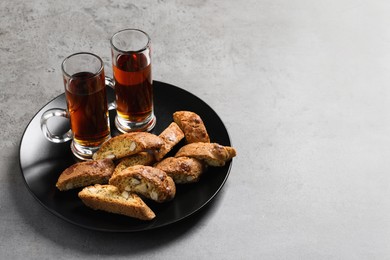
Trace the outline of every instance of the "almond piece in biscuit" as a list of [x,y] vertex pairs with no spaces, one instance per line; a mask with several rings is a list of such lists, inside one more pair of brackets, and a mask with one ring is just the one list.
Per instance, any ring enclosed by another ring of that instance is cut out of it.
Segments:
[[164,144],[163,145],[159,151],[155,153],[156,160],[159,161],[170,151],[171,151],[173,147],[177,144],[184,138],[184,134],[177,124],[173,122],[158,136],[160,137],[164,140]]
[[140,152],[140,153],[127,157],[120,159],[118,164],[116,166],[113,175],[117,174],[118,173],[128,167],[136,165],[152,165],[155,160],[154,156],[150,153],[146,152]]
[[59,190],[63,191],[81,187],[88,186],[94,184],[102,184],[107,183],[111,176],[113,172],[115,167],[113,162],[109,159],[101,159],[103,160],[91,161],[86,161],[77,163],[72,165],[63,171],[59,177],[56,186]]
[[149,166],[136,165],[127,168],[115,175],[110,178],[109,184],[117,187],[121,191],[126,191],[136,193],[154,201],[159,202],[165,202],[173,199],[175,195],[176,191],[176,187],[174,182],[172,178],[168,176],[165,172],[159,169]]
[[131,132],[133,133],[128,133],[117,136],[114,137],[102,144],[99,150],[93,155],[93,159],[96,160],[106,158],[115,159],[119,159],[145,151],[150,150],[156,150],[160,149],[164,142],[161,138],[156,135],[150,133],[144,132]]
[[219,144],[215,143],[205,143],[200,142],[188,144],[180,148],[178,152],[176,153],[175,157],[183,157],[183,156],[195,158],[204,162],[211,166],[224,166],[226,162],[230,160],[236,156],[236,152],[234,148],[227,146],[223,146]]
[[201,161],[194,158],[186,157],[168,157],[154,165],[154,167],[159,169],[167,173],[174,181],[176,183],[180,184],[197,182],[202,174],[206,169],[205,165]]
[[117,187],[110,185],[101,185],[97,184],[97,185],[86,187],[81,191],[78,194],[79,197],[85,205],[95,210],[101,210],[109,212],[123,215],[143,220],[152,220],[156,215],[145,203],[138,195],[124,191],[125,192],[120,192]]
[[194,112],[188,111],[178,111],[173,114],[173,118],[174,122],[178,125],[183,132],[185,136],[187,143],[204,142],[209,143],[210,139],[208,133],[204,124],[200,116]]

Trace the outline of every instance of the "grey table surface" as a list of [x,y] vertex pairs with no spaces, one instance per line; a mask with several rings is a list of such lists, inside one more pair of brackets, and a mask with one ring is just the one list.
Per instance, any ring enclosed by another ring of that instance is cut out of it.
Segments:
[[[122,259],[390,259],[390,1],[346,0],[312,1],[308,0],[198,1],[102,1],[87,1],[2,0],[0,4],[0,134],[0,259]],[[51,214],[34,199],[25,186],[19,165],[19,144],[28,122],[42,106],[63,92],[60,64],[65,57],[77,51],[91,51],[103,58],[107,75],[112,73],[109,38],[115,31],[130,27],[140,28],[148,32],[153,40],[153,79],[178,86],[194,94],[209,104],[224,121],[238,155],[233,161],[230,175],[223,189],[208,207],[192,217],[168,227],[146,232],[120,234],[91,231],[74,226]]]

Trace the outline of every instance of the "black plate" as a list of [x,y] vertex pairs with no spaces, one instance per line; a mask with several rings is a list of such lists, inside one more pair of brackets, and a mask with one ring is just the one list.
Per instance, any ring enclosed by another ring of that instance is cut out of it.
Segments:
[[[145,201],[156,214],[156,218],[151,221],[143,221],[123,216],[90,209],[85,206],[77,196],[78,190],[62,192],[58,191],[55,184],[61,172],[75,162],[70,149],[70,143],[56,144],[50,142],[45,139],[40,128],[40,119],[43,112],[51,108],[66,108],[64,93],[51,101],[40,110],[33,118],[24,132],[20,145],[20,164],[27,187],[36,199],[48,210],[57,216],[73,224],[90,229],[103,231],[128,232],[152,229],[171,224],[189,216],[205,206],[219,191],[223,186],[230,172],[231,162],[227,163],[224,167],[210,167],[197,184],[177,185],[177,192],[175,197],[171,202],[159,204],[148,201]],[[157,124],[151,133],[160,134],[172,121],[172,114],[179,110],[192,110],[201,116],[208,130],[211,141],[224,145],[230,146],[230,139],[224,124],[214,110],[203,101],[189,92],[175,86],[154,80],[155,113],[157,118]],[[50,125],[54,132],[63,133],[69,126],[68,120],[51,119],[55,122]],[[111,129],[114,135],[118,134],[113,123],[116,111],[110,111]],[[109,90],[109,99],[113,97],[113,92]]]

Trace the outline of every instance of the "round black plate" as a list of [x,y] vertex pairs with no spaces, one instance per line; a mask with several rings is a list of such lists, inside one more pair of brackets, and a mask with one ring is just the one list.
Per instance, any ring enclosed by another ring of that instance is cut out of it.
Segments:
[[[128,232],[152,229],[171,224],[189,216],[205,206],[219,191],[223,186],[228,177],[231,165],[230,161],[223,167],[211,167],[203,175],[198,183],[182,185],[177,185],[177,192],[175,197],[171,202],[159,204],[149,201],[145,201],[156,214],[156,218],[151,221],[143,221],[123,216],[100,211],[96,211],[86,207],[77,196],[79,189],[64,192],[60,192],[55,186],[56,181],[63,170],[76,162],[70,150],[70,143],[56,144],[50,142],[45,139],[40,128],[40,119],[43,112],[51,108],[66,108],[64,93],[51,101],[40,110],[33,118],[24,132],[20,145],[20,164],[23,176],[27,187],[36,199],[48,210],[57,216],[73,224],[90,229],[103,231]],[[194,111],[201,116],[207,128],[211,141],[227,146],[231,145],[228,133],[222,121],[212,108],[199,98],[188,92],[175,86],[154,80],[154,100],[157,123],[152,133],[159,134],[173,121],[172,115],[175,111],[182,110]],[[54,133],[64,132],[69,126],[68,121],[53,119],[54,123],[50,126]],[[115,110],[110,112],[111,129],[113,135],[119,134],[114,125]],[[113,91],[108,90],[109,99],[113,97]]]

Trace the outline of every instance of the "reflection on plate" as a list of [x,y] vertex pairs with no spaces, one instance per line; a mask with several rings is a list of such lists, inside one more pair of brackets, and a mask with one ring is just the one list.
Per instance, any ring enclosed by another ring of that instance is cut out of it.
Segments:
[[[61,172],[75,162],[70,149],[70,143],[56,144],[47,141],[41,132],[40,125],[41,114],[48,109],[57,107],[66,108],[64,93],[51,101],[40,110],[33,118],[24,132],[20,145],[20,164],[23,176],[27,187],[36,199],[48,210],[57,216],[69,222],[82,227],[94,230],[120,232],[128,232],[152,229],[171,224],[189,216],[196,212],[212,200],[223,186],[228,177],[231,165],[230,161],[223,167],[211,167],[202,177],[198,183],[177,185],[177,192],[175,198],[170,202],[159,204],[148,201],[146,202],[156,214],[156,218],[151,221],[143,221],[123,216],[90,209],[85,206],[77,196],[79,189],[65,192],[58,191],[55,184]],[[159,134],[173,121],[172,114],[179,110],[192,110],[201,116],[207,128],[211,141],[227,146],[231,145],[229,136],[223,123],[217,114],[203,101],[189,92],[175,86],[154,80],[154,100],[157,123],[152,133]],[[69,125],[68,121],[56,121],[51,128],[59,133],[68,129]],[[114,136],[118,133],[114,126],[115,111],[110,111],[111,128]],[[109,98],[113,99],[113,93],[109,88]]]

